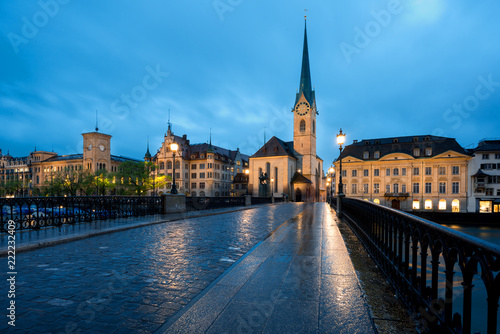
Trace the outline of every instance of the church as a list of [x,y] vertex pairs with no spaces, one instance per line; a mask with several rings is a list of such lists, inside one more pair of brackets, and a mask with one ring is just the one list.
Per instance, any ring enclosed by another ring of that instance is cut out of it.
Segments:
[[312,89],[307,38],[307,27],[305,24],[302,63],[299,88],[292,111],[294,119],[293,126],[293,141],[286,141],[273,137],[268,141],[254,154],[249,159],[249,185],[253,196],[270,197],[286,197],[290,200],[299,202],[314,201],[321,201],[325,199],[325,187],[323,183],[323,160],[316,155],[316,118],[318,114],[314,90]]

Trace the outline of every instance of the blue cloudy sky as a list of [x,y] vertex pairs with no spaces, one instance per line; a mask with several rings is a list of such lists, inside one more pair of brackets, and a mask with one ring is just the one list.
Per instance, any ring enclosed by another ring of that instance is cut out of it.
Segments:
[[95,110],[99,111],[99,130],[112,135],[112,154],[142,158],[149,135],[152,154],[160,147],[167,125],[169,108],[174,132],[179,135],[187,134],[192,143],[207,142],[211,130],[214,144],[252,154],[263,144],[264,136],[275,135],[284,140],[292,140],[292,109],[299,82],[304,24],[304,8],[309,9],[307,21],[312,82],[315,87],[318,107],[318,154],[328,166],[339,154],[334,138],[341,126],[348,136],[347,140],[430,134],[454,137],[466,148],[486,137],[500,137],[499,1],[441,0],[313,1],[296,0],[258,1],[254,0],[116,1],[41,0],[37,1],[0,1],[0,149],[15,156],[26,155],[35,148],[69,154],[83,151],[81,134],[95,128]]

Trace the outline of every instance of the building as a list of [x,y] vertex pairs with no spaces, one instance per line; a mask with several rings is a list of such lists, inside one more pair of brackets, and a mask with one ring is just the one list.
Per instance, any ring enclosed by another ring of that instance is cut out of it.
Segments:
[[[342,161],[342,175],[343,191],[346,196],[375,202],[375,203],[406,211],[428,211],[467,212],[468,168],[468,163],[471,157],[453,138],[441,137],[426,135],[361,140],[345,147],[340,156],[335,163],[335,171],[339,170],[339,162]],[[339,179],[336,174],[336,185]]]
[[324,200],[326,194],[323,179],[323,160],[316,155],[316,116],[318,115],[315,96],[311,81],[307,36],[307,29],[305,25],[301,73],[298,93],[295,97],[295,103],[292,110],[294,114],[293,141],[286,141],[273,137],[253,155],[250,158],[250,167],[249,180],[253,196],[268,196],[281,197],[286,196],[295,201],[317,201]]
[[59,155],[53,152],[35,150],[26,156],[16,158],[9,155],[2,155],[0,149],[0,182],[6,185],[9,181],[20,180],[19,189],[15,191],[17,196],[32,196],[37,194],[39,190],[54,178],[59,173],[68,173],[82,171],[90,171],[92,174],[99,170],[104,170],[116,172],[121,163],[127,161],[139,161],[134,159],[111,155],[110,135],[99,133],[96,128],[96,131],[82,134],[83,138],[83,153],[67,155]]
[[[153,162],[156,166],[155,173],[174,177],[174,155],[170,145],[175,142],[179,147],[175,155],[175,181],[178,192],[193,196],[205,196],[209,197],[228,196],[236,196],[241,194],[240,190],[241,184],[240,179],[235,183],[235,176],[248,168],[248,156],[241,153],[239,149],[231,150],[212,145],[211,142],[200,144],[191,144],[184,133],[182,137],[174,135],[170,122],[162,144],[154,156],[151,156],[148,149],[144,159]],[[169,182],[165,187],[156,190],[158,194],[169,193],[173,184]]]
[[496,213],[500,212],[500,140],[482,140],[475,149],[472,150],[473,157],[469,162],[469,192],[468,190],[469,200],[468,211],[473,212],[490,213],[494,212]]

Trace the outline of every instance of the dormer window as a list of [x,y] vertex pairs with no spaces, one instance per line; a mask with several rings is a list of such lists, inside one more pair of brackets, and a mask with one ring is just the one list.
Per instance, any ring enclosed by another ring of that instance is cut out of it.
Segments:
[[370,145],[370,141],[365,141],[365,145]]
[[393,143],[398,143],[399,141],[399,139],[398,138],[394,138],[393,141]]
[[425,151],[425,155],[427,156],[431,156],[432,154],[432,149],[430,148],[426,148]]
[[377,140],[373,143],[376,144],[380,144],[380,140]]
[[430,141],[430,137],[428,136],[427,136],[423,139],[426,141]]
[[419,140],[419,138],[418,137],[414,137],[413,140],[413,142],[418,142]]
[[369,159],[369,153],[370,152],[367,151],[363,152],[363,159]]
[[380,157],[380,151],[375,151],[374,156],[375,159],[379,159]]
[[414,148],[413,151],[413,155],[416,157],[420,156],[420,149],[418,148]]

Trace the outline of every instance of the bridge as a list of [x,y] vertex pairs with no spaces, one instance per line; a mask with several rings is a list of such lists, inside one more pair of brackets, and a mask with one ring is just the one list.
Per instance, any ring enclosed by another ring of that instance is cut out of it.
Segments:
[[[318,333],[438,332],[497,332],[500,256],[498,247],[404,213],[362,201],[343,199],[343,220],[337,219],[334,202],[332,207],[326,203],[261,203],[249,206],[238,206],[233,203],[213,209],[166,214],[130,209],[128,215],[101,209],[91,222],[85,222],[85,210],[76,212],[82,217],[62,221],[72,216],[66,210],[56,225],[55,214],[34,224],[20,214],[15,224],[4,224],[0,251],[7,266],[7,250],[14,236],[16,250],[15,261],[14,283],[15,296],[7,301],[14,301],[15,329],[28,333],[76,333],[80,332],[119,333],[143,332],[152,333]],[[12,330],[8,317],[0,325],[1,332]],[[485,309],[477,326],[474,309]],[[104,220],[103,211],[111,216]],[[478,278],[484,288],[478,288]],[[377,267],[387,276],[382,277]]]

